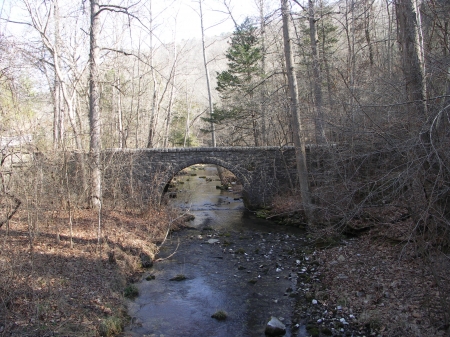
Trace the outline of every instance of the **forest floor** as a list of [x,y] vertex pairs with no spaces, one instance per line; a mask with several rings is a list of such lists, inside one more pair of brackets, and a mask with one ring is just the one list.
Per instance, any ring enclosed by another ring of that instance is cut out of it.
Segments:
[[[179,225],[176,213],[166,209],[142,215],[113,211],[104,211],[102,215],[102,244],[97,243],[98,221],[96,212],[85,210],[76,210],[73,216],[73,247],[71,249],[68,211],[48,214],[40,214],[39,228],[27,226],[30,222],[30,214],[18,212],[10,223],[8,229],[4,225],[0,230],[0,336],[97,336],[101,331],[105,335],[119,331],[126,321],[126,310],[123,299],[127,286],[142,269],[140,255],[144,253],[153,258],[158,250],[156,243],[163,241],[171,223],[172,228]],[[59,230],[59,241],[56,235]]]
[[[337,246],[328,249],[314,250],[309,256],[310,266],[307,280],[300,282],[299,289],[302,283],[308,288],[305,292],[305,299],[300,301],[296,313],[300,317],[306,319],[310,330],[324,337],[329,330],[335,335],[344,336],[449,336],[447,321],[449,312],[448,284],[440,284],[439,280],[448,279],[446,273],[450,266],[449,259],[438,255],[433,256],[419,255],[412,243],[403,243],[387,240],[374,231],[358,238],[345,239]],[[436,259],[431,263],[431,258]]]
[[[406,209],[387,205],[379,208],[368,208],[357,218],[346,223],[344,228],[334,227],[309,229],[309,236],[312,240],[311,252],[305,257],[309,262],[309,266],[303,275],[299,275],[298,291],[303,290],[304,298],[300,298],[294,316],[307,324],[308,332],[313,336],[425,336],[450,336],[449,324],[450,306],[450,279],[448,275],[450,268],[450,255],[447,248],[439,244],[445,241],[434,233],[428,232],[419,234],[417,229]],[[289,204],[290,201],[279,200],[272,212],[286,213],[287,209],[300,206]],[[295,217],[290,216],[287,222],[295,222]]]
[[[103,242],[98,244],[97,213],[78,209],[73,216],[73,249],[70,245],[69,218],[51,213],[42,217],[39,228],[29,226],[30,214],[18,212],[7,228],[3,226],[0,230],[0,336],[95,336],[101,333],[119,331],[126,322],[126,311],[123,299],[128,284],[133,281],[142,269],[139,254],[144,253],[153,258],[158,250],[157,243],[163,240],[171,223],[172,227],[181,225],[176,213],[167,210],[141,215],[116,211],[104,211],[102,232]],[[450,268],[449,256],[418,249],[417,241],[405,235],[411,232],[412,224],[405,221],[378,225],[357,238],[341,239],[337,245],[311,249],[307,258],[309,262],[306,279],[299,279],[299,292],[303,294],[295,313],[300,321],[308,321],[311,335],[325,336],[331,331],[333,335],[378,336],[448,336],[449,290],[450,284],[447,272]],[[59,243],[56,235],[60,231]]]

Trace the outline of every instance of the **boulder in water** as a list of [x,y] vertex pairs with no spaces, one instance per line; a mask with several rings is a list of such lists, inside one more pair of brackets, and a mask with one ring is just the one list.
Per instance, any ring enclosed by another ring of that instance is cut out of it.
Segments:
[[270,320],[267,324],[265,330],[266,337],[267,336],[281,336],[285,335],[286,331],[286,327],[285,326],[280,320],[275,317],[272,316]]

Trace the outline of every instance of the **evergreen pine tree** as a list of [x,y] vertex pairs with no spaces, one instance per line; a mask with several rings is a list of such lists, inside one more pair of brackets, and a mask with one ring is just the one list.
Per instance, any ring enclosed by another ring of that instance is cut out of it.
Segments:
[[258,127],[257,123],[258,117],[257,105],[254,98],[258,80],[260,80],[261,71],[260,67],[262,56],[259,40],[257,34],[257,29],[252,23],[250,19],[246,18],[242,24],[237,27],[231,38],[230,45],[225,55],[228,61],[227,65],[228,69],[217,74],[217,85],[216,89],[219,93],[221,98],[221,105],[214,106],[214,122],[226,128],[230,131],[230,141],[235,145],[242,143],[248,144],[250,141],[249,136],[253,137],[254,145],[258,145]]

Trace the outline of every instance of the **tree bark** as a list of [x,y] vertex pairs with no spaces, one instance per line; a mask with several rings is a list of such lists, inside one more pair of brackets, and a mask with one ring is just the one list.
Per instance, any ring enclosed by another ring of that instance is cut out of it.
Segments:
[[185,133],[183,143],[183,147],[186,147],[187,144],[189,148],[191,146],[190,141],[188,144],[190,129],[190,105],[191,105],[188,99],[188,95],[187,88],[186,89],[186,99],[185,97],[186,103],[186,114]]
[[54,18],[54,39],[53,56],[55,72],[54,83],[54,90],[53,94],[54,98],[54,128],[53,132],[54,150],[62,148],[64,137],[64,105],[61,98],[61,88],[62,84],[60,78],[57,74],[56,69],[59,68],[60,47],[61,43],[60,32],[60,18],[59,5],[58,0],[54,0],[54,10],[53,14]]
[[315,13],[315,6],[313,0],[308,0],[310,37],[310,43],[312,58],[313,77],[314,85],[314,96],[315,118],[315,125],[316,141],[318,144],[322,144],[326,143],[326,138],[324,128],[324,119],[322,97],[322,79],[320,65],[319,54],[317,44],[318,39],[317,36]]
[[118,132],[119,148],[124,148],[124,135],[123,122],[122,103],[121,94],[122,96],[121,88],[120,73],[118,78],[115,77],[116,75],[114,71],[114,84],[112,89],[113,91],[113,95],[116,91],[117,95],[117,103],[115,101],[115,97],[113,97],[113,107],[115,103],[116,104],[117,104],[117,115],[118,123],[117,128],[118,126]]
[[364,27],[365,37],[367,44],[369,52],[369,62],[372,67],[374,64],[374,55],[370,32],[370,24],[372,8],[372,4],[371,0],[365,0],[364,5]]
[[151,111],[149,125],[149,130],[147,144],[148,149],[154,147],[154,138],[156,131],[155,132],[156,127],[157,113],[158,109],[157,108],[158,84],[156,80],[156,76],[154,68],[153,40],[153,25],[152,0],[149,0],[149,15],[150,45],[150,63],[153,85],[153,89],[151,105]]
[[261,41],[261,51],[262,55],[261,62],[261,75],[262,73],[261,95],[260,109],[261,113],[261,140],[262,146],[268,146],[268,136],[266,130],[266,89],[267,91],[265,75],[266,71],[266,45],[265,40],[266,34],[265,29],[266,31],[266,24],[264,14],[264,0],[259,0],[258,4],[260,12],[260,19]]
[[409,116],[411,123],[410,128],[414,131],[421,127],[421,123],[426,117],[426,105],[424,100],[426,96],[423,69],[423,62],[421,50],[420,29],[420,23],[417,19],[417,9],[415,5],[415,0],[396,0],[396,9],[398,28],[398,40],[401,46],[402,56],[403,70],[405,82],[407,98],[412,103],[414,114]]
[[171,84],[171,88],[168,105],[167,112],[165,130],[164,134],[163,147],[166,148],[169,146],[169,140],[170,126],[172,119],[172,113],[175,93],[176,77],[176,71],[178,56],[176,42],[176,38],[175,36],[174,41],[173,52],[174,60],[171,77],[170,80]]
[[205,39],[204,28],[203,18],[202,3],[203,0],[199,0],[200,17],[201,27],[202,49],[204,64],[206,76],[207,88],[208,94],[209,112],[211,120],[211,129],[212,143],[212,147],[216,147],[215,126],[213,120],[212,122],[213,116],[213,105],[211,89],[209,71],[206,53]]
[[[202,49],[207,87],[208,95],[209,113],[211,121],[210,123],[211,131],[211,135],[212,147],[216,147],[215,125],[213,121],[213,112],[214,114],[212,96],[210,80],[208,64],[206,52],[205,37],[205,32],[203,18],[202,1],[204,0],[199,0],[199,9],[201,28]],[[216,166],[221,183],[224,184],[224,179],[222,167]]]
[[289,23],[290,13],[289,13],[287,0],[281,0],[281,5],[283,24],[283,28],[284,50],[290,98],[290,108],[292,119],[293,138],[296,157],[297,173],[300,184],[300,191],[302,199],[302,202],[308,222],[313,222],[313,210],[309,188],[308,173],[306,162],[306,154],[304,138],[304,133],[299,109],[298,94],[298,90],[297,81],[294,68],[294,60],[291,45]]
[[89,83],[90,87],[89,92],[89,112],[90,134],[91,180],[91,206],[95,209],[100,209],[102,193],[101,184],[101,164],[100,160],[101,140],[100,106],[99,73],[99,53],[98,38],[100,30],[99,13],[99,5],[98,0],[90,0],[91,13],[90,22],[91,26],[90,33],[90,51],[89,60],[90,72]]

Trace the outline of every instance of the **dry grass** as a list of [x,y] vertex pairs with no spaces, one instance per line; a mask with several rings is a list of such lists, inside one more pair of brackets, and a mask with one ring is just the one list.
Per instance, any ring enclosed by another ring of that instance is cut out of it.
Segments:
[[173,221],[178,215],[167,209],[159,211],[152,210],[143,215],[113,211],[103,211],[102,242],[98,244],[97,231],[97,213],[87,210],[76,210],[74,214],[73,237],[73,248],[70,247],[70,241],[67,211],[47,213],[41,211],[39,219],[31,227],[28,213],[19,211],[10,223],[8,228],[4,225],[0,230],[0,335],[21,336],[45,336],[49,335],[72,336],[83,336],[108,335],[104,332],[105,326],[111,325],[115,329],[123,323],[126,316],[123,297],[123,292],[128,282],[141,271],[139,255],[142,251],[154,258],[158,250],[157,243],[163,240],[167,233],[169,224],[179,226]]

